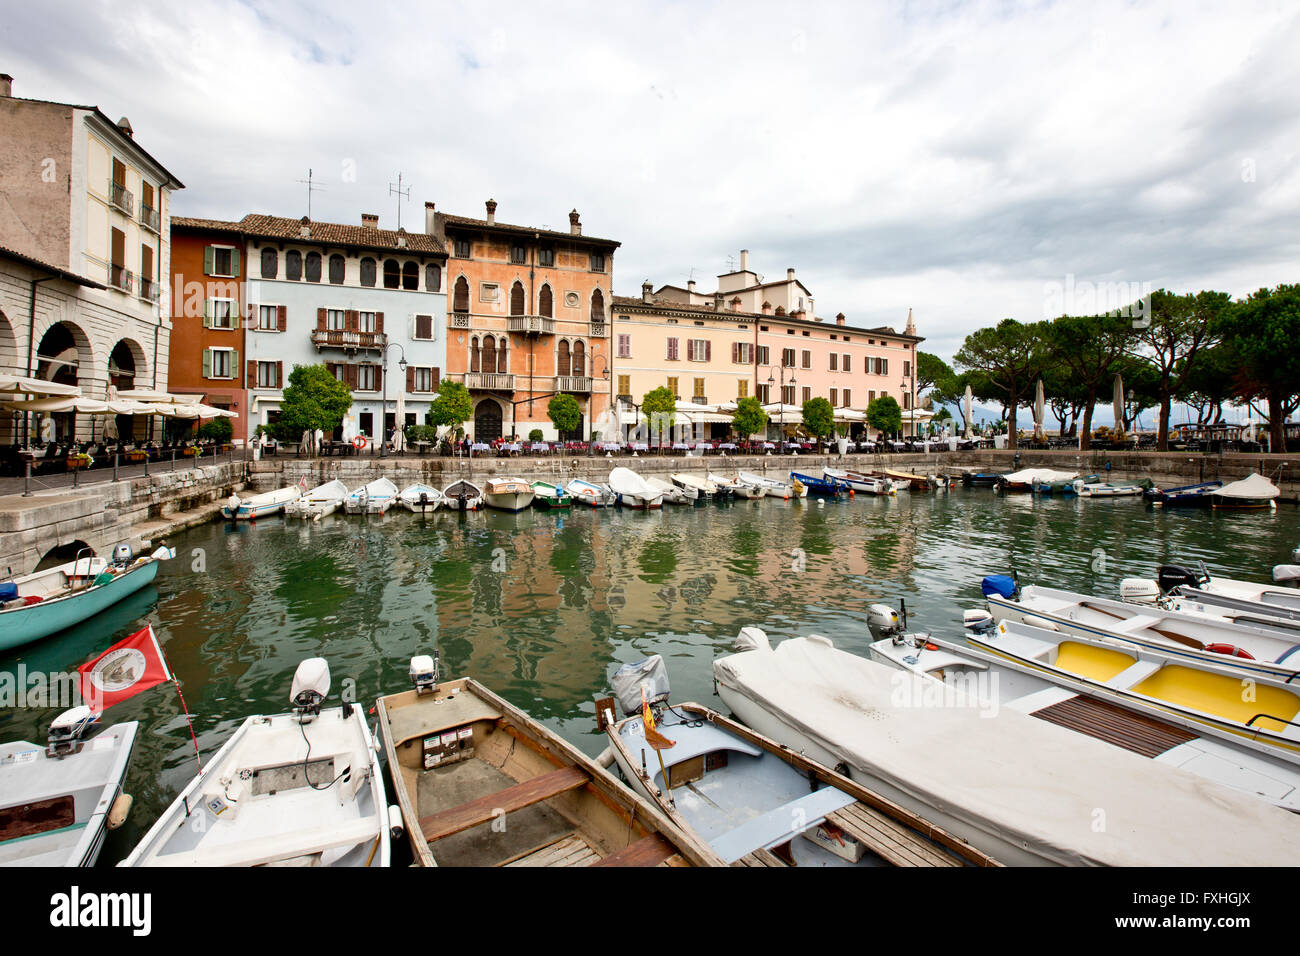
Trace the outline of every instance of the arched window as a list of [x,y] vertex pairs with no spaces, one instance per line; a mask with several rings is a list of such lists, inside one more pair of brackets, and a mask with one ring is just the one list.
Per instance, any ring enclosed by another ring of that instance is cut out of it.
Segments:
[[286,279],[294,281],[300,280],[302,275],[302,254],[297,250],[289,250],[286,254]]
[[479,340],[477,336],[473,336],[471,340],[470,371],[476,373],[480,371],[480,351]]
[[503,335],[499,340],[498,344],[496,364],[498,373],[504,373],[508,372],[507,354],[507,338]]
[[495,338],[491,335],[486,335],[483,341],[482,372],[491,374],[497,372],[496,363],[496,351]]
[[516,281],[512,287],[511,291],[510,306],[510,315],[525,315],[525,296],[524,289],[521,283]]
[[585,374],[585,344],[581,341],[575,341],[572,348],[571,369],[571,376],[580,377]]
[[400,285],[400,267],[397,261],[393,259],[388,259],[384,261],[383,274],[384,288],[397,289]]
[[345,275],[345,258],[341,255],[335,254],[330,256],[329,263],[329,281],[333,284],[343,284]]
[[409,261],[404,264],[402,272],[402,289],[412,291],[418,289],[419,281],[419,272],[417,263]]
[[570,360],[570,352],[568,340],[561,340],[559,343],[557,357],[557,376],[569,376]]
[[276,279],[278,271],[278,255],[276,249],[269,247],[264,247],[261,252],[261,277],[264,279]]
[[459,276],[455,284],[453,308],[454,312],[469,313],[469,288],[467,280],[464,276]]
[[544,284],[541,289],[539,296],[539,315],[547,317],[553,317],[553,294],[549,284]]
[[322,268],[322,257],[320,253],[312,251],[307,254],[305,264],[305,279],[310,282],[318,282],[321,280]]
[[597,288],[593,291],[591,299],[591,306],[590,321],[595,322],[602,322],[605,320],[604,303],[604,298],[601,290]]
[[360,282],[362,286],[369,287],[375,287],[377,279],[377,264],[375,259],[371,257],[363,257],[360,263]]
[[425,283],[426,291],[431,292],[441,292],[441,267],[436,264],[428,264],[425,270]]

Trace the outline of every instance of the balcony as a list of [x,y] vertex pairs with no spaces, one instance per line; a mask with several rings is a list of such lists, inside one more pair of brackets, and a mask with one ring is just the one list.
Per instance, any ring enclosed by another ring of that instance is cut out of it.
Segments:
[[109,190],[111,203],[130,216],[134,216],[134,201],[133,194],[122,184],[111,181]]
[[531,315],[514,315],[508,317],[508,331],[512,332],[536,334],[554,334],[554,319],[550,317]]
[[465,376],[465,385],[467,389],[474,390],[507,391],[514,392],[514,374],[469,372]]
[[692,397],[691,402],[698,405],[708,405],[708,400],[706,396],[701,396],[697,395]]
[[140,218],[142,225],[156,233],[160,233],[160,215],[159,211],[142,203],[141,205]]
[[592,320],[590,326],[590,337],[605,337],[608,331],[606,324],[603,320]]
[[341,349],[350,351],[371,350],[381,350],[387,347],[387,333],[353,331],[333,329],[326,330],[312,330],[311,335],[312,342],[319,349],[326,348]]
[[454,312],[451,316],[450,327],[454,329],[470,329],[470,317],[468,313],[458,312]]
[[112,287],[128,293],[132,292],[133,286],[133,273],[122,266],[114,264],[109,267],[109,282]]
[[591,393],[592,388],[592,379],[584,376],[557,376],[555,380],[555,392]]
[[138,294],[141,299],[155,304],[159,301],[160,295],[160,287],[158,283],[148,279],[142,278],[140,281],[140,285]]

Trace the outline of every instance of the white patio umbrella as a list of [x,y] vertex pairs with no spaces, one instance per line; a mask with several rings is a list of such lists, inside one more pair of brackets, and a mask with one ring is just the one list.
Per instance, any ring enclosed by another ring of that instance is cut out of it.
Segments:
[[0,394],[15,394],[58,396],[76,396],[80,394],[79,386],[46,381],[34,378],[4,373],[0,373]]
[[1124,420],[1124,392],[1121,374],[1116,373],[1113,385],[1113,408],[1115,424],[1116,441],[1122,441],[1125,435]]
[[395,452],[403,452],[405,445],[405,436],[404,432],[405,420],[404,382],[399,387],[395,404],[395,428],[393,438],[393,447]]
[[40,438],[43,443],[48,444],[54,441],[55,431],[53,419],[47,414],[42,418],[40,426]]
[[103,434],[105,439],[115,441],[119,439],[119,433],[115,414],[111,414],[105,417]]
[[965,388],[964,401],[965,438],[970,439],[972,436],[972,415],[973,393],[971,386],[969,385]]
[[1034,441],[1040,442],[1045,440],[1045,432],[1043,426],[1043,421],[1045,402],[1045,393],[1043,381],[1040,377],[1037,382],[1034,406]]

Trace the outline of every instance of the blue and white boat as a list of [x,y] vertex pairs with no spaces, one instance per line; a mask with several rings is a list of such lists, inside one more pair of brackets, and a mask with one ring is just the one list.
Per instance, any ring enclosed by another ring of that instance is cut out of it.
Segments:
[[575,501],[594,507],[605,507],[614,505],[617,497],[607,486],[574,478],[567,484],[566,489]]
[[1218,480],[1164,489],[1153,487],[1144,490],[1143,499],[1154,507],[1210,507],[1212,502],[1211,493],[1222,487],[1223,483]]
[[344,501],[345,512],[349,514],[384,514],[397,498],[398,490],[395,484],[387,478],[381,477],[352,492]]
[[414,513],[423,514],[431,514],[437,511],[443,501],[443,495],[441,491],[431,486],[421,483],[414,483],[401,490],[398,498],[400,505]]
[[118,545],[111,560],[88,555],[63,565],[0,583],[0,651],[27,644],[81,623],[151,583],[156,576],[159,562],[176,556],[174,550],[163,547],[148,556],[133,556],[127,545]]
[[800,473],[790,472],[791,478],[799,482],[807,488],[809,496],[816,496],[838,498],[841,493],[850,490],[849,485],[841,480],[807,475]]
[[230,520],[255,520],[283,512],[286,506],[302,497],[303,491],[298,486],[288,486],[244,499],[234,493],[221,510],[222,515]]

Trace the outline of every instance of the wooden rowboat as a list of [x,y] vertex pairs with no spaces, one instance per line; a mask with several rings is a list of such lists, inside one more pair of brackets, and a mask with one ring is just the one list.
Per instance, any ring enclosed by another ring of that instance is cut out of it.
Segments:
[[571,745],[472,679],[418,683],[415,689],[378,699],[379,728],[407,834],[417,863],[426,866],[706,866],[720,863],[706,846],[676,829],[653,805],[624,788],[612,776]]

